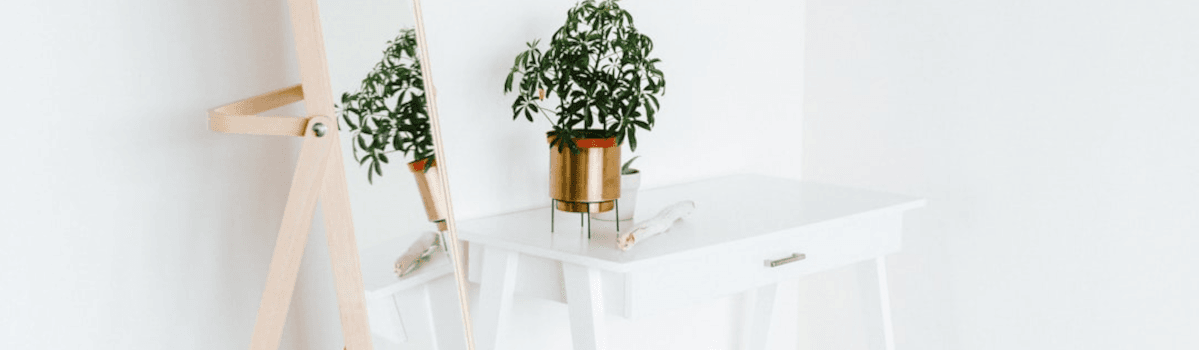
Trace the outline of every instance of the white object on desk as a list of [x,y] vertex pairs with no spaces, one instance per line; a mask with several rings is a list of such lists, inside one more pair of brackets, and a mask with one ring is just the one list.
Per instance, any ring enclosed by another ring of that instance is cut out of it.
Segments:
[[605,311],[633,319],[657,311],[683,307],[702,301],[743,292],[751,302],[742,337],[745,349],[765,348],[778,282],[861,262],[860,274],[868,277],[878,298],[871,313],[882,319],[877,336],[886,349],[892,347],[883,256],[900,250],[902,212],[923,205],[923,200],[905,196],[755,175],[738,175],[643,191],[639,197],[643,210],[653,210],[690,198],[696,203],[696,212],[672,226],[671,233],[638,244],[638,248],[623,252],[616,247],[614,226],[596,224],[591,241],[568,229],[570,221],[550,234],[544,208],[461,222],[460,239],[472,242],[470,279],[481,284],[479,307],[475,309],[476,343],[480,350],[492,350],[501,339],[515,292],[568,303],[574,349],[604,349],[606,336],[603,321]]
[[627,251],[640,240],[644,240],[667,231],[678,220],[690,214],[695,208],[695,203],[689,200],[674,204],[664,209],[657,215],[653,218],[639,223],[632,228],[625,232],[621,232],[617,237],[617,247],[623,251]]
[[441,235],[436,232],[426,232],[410,245],[407,251],[398,258],[394,264],[394,271],[397,277],[403,278],[416,271],[426,262],[439,252],[446,254],[442,248]]

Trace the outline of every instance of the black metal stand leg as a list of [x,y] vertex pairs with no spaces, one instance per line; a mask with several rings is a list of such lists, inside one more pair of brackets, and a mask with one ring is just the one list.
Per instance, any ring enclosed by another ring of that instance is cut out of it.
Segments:
[[620,223],[619,206],[619,198],[618,200],[614,200],[614,205],[616,228],[617,233],[619,234],[620,232],[620,226],[619,221]]
[[592,228],[590,222],[590,207],[589,210],[587,213],[587,218],[589,222],[587,226],[588,232],[588,238],[590,241],[592,234]]
[[552,205],[550,206],[551,216],[551,231],[549,232],[553,233],[554,231],[554,224],[555,210],[556,200],[552,198]]

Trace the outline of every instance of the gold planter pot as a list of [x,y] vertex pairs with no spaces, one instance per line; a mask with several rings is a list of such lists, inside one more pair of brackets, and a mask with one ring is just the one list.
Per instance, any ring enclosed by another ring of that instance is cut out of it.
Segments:
[[[610,211],[614,208],[615,200],[620,197],[620,148],[616,143],[615,138],[581,138],[573,140],[580,149],[580,153],[573,153],[567,146],[560,149],[554,146],[550,150],[550,196],[556,201],[558,210],[573,212],[584,212],[593,213]],[[555,136],[548,136],[548,141],[553,142]]]
[[448,229],[446,221],[447,206],[445,200],[445,187],[440,183],[439,170],[432,158],[427,158],[420,160],[408,163],[409,169],[413,174],[418,186],[419,191],[429,220],[438,224],[438,229],[444,231]]

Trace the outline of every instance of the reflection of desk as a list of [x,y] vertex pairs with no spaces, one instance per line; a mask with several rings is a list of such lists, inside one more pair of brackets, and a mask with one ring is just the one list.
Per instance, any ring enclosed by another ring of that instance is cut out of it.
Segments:
[[444,253],[440,251],[416,271],[403,279],[397,278],[393,270],[394,261],[410,247],[417,234],[412,234],[375,245],[362,252],[363,282],[373,343],[376,349],[460,349],[466,346],[463,338],[452,268]]
[[596,221],[591,241],[585,240],[571,214],[557,213],[555,233],[550,233],[548,207],[462,222],[459,238],[471,242],[470,279],[481,283],[479,306],[474,310],[476,343],[480,350],[494,350],[515,292],[568,302],[574,349],[603,349],[605,342],[604,311],[632,318],[658,310],[675,308],[744,291],[754,300],[745,322],[744,349],[764,348],[778,282],[867,260],[858,269],[878,298],[870,298],[868,312],[880,320],[874,338],[890,349],[891,333],[883,255],[899,251],[902,212],[923,205],[923,200],[897,195],[754,175],[739,175],[649,190],[639,193],[636,218],[648,218],[667,205],[683,200],[695,200],[696,212],[676,224],[670,231],[641,242],[625,253],[616,248],[614,228]]

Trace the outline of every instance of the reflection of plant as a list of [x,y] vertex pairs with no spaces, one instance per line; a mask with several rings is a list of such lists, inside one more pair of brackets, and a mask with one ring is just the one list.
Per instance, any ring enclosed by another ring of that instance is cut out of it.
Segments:
[[[649,37],[638,32],[629,13],[618,6],[615,0],[594,1],[584,0],[567,12],[567,21],[553,36],[545,53],[539,49],[537,40],[527,43],[528,49],[517,56],[505,83],[505,93],[513,91],[514,75],[520,74],[517,90],[518,95],[512,106],[514,120],[522,115],[532,123],[534,113],[540,113],[550,120],[540,102],[549,93],[558,98],[558,105],[553,111],[557,116],[557,122],[553,121],[552,145],[564,146],[560,141],[590,136],[598,131],[605,138],[615,136],[619,145],[627,138],[631,149],[636,149],[636,128],[650,130],[654,123],[654,116],[659,107],[657,96],[664,92],[663,73],[655,66],[661,60],[649,57],[653,44]],[[575,142],[564,142],[573,151],[577,151]],[[575,130],[581,123],[584,129],[596,127],[595,131]]]
[[[358,92],[342,94],[341,116],[352,131],[351,136],[355,159],[362,165],[368,163],[368,180],[373,181],[373,174],[382,176],[382,164],[388,163],[387,153],[400,152],[413,155],[413,160],[431,159],[434,154],[429,121],[426,110],[426,99],[419,61],[416,56],[417,47],[414,30],[408,27],[401,30],[398,36],[389,42],[382,59],[366,76]],[[359,157],[360,150],[364,153]]]
[[629,175],[634,174],[639,172],[639,170],[631,167],[632,163],[641,156],[635,156],[624,163],[621,169],[621,175]]

